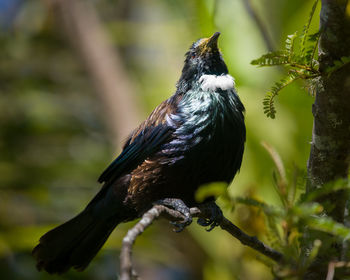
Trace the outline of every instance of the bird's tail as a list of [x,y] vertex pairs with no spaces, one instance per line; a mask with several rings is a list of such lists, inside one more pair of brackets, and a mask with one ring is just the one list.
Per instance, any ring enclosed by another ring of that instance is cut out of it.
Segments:
[[39,244],[34,248],[32,253],[37,261],[37,267],[39,270],[43,269],[50,273],[63,273],[72,267],[78,270],[84,270],[106,241],[113,230],[121,220],[119,217],[111,217],[107,218],[96,214],[94,207],[88,207],[74,218],[50,231],[41,237]]

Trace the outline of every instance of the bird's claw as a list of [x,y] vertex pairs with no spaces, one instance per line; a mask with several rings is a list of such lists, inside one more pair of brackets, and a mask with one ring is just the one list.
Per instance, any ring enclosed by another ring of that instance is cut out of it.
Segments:
[[190,208],[186,206],[186,204],[180,199],[170,198],[166,198],[156,202],[156,204],[165,205],[163,206],[169,207],[181,213],[184,217],[182,221],[170,222],[175,228],[174,231],[178,233],[184,230],[184,228],[192,223],[192,217],[190,213]]
[[209,232],[221,223],[219,222],[218,222],[212,219],[198,218],[197,223],[202,226],[205,227],[209,226],[210,227],[205,230]]
[[[184,215],[186,216],[184,217],[183,221],[179,222],[169,222],[175,227],[174,230],[173,228],[174,232],[178,233],[184,230],[186,226],[190,225],[192,222],[192,218],[189,214],[189,216]],[[184,214],[183,212],[182,214]]]
[[219,226],[223,218],[223,214],[219,206],[217,206],[215,202],[207,202],[209,203],[202,204],[200,207],[201,211],[208,212],[210,213],[210,218],[198,218],[197,223],[202,226],[205,227],[209,226],[210,227],[205,230],[209,232],[212,230],[217,226]]

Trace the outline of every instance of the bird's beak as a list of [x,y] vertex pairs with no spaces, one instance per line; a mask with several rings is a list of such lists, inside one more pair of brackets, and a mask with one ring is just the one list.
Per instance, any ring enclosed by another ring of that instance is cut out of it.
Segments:
[[212,49],[218,48],[217,43],[218,39],[220,35],[220,32],[215,32],[211,37],[207,39],[206,43],[206,47]]

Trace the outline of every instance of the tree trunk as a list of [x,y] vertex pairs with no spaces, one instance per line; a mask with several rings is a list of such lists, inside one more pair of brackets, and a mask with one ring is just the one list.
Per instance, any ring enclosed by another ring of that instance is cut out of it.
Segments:
[[[343,178],[347,178],[349,173],[350,127],[350,65],[348,64],[333,73],[329,76],[325,71],[328,67],[333,66],[335,60],[339,60],[344,56],[350,56],[350,3],[346,0],[322,0],[322,7],[320,17],[320,30],[319,59],[321,76],[312,110],[314,117],[311,148],[308,164],[308,181],[307,192],[323,187],[327,183]],[[325,279],[329,261],[341,259],[341,244],[337,244],[335,240],[328,242],[331,237],[327,235],[320,235],[323,244],[315,265],[312,265],[306,279]],[[325,213],[340,223],[344,223],[345,208],[349,197],[348,192],[340,191],[317,201],[325,205]],[[325,203],[326,199],[333,207],[326,207]]]

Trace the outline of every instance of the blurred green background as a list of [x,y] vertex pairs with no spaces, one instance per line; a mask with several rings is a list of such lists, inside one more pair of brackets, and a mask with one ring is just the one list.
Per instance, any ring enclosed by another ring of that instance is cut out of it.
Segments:
[[[79,53],[79,47],[74,45],[50,1],[28,0],[0,0],[0,274],[2,279],[115,279],[118,272],[119,252],[122,238],[133,223],[120,225],[85,272],[80,273],[72,271],[60,277],[37,272],[30,252],[44,232],[77,214],[100,188],[96,181],[99,175],[121,149],[114,144],[127,136],[112,133],[106,119],[106,110],[97,86]],[[249,62],[267,52],[267,46],[257,25],[243,0],[96,0],[88,2],[100,19],[102,27],[127,74],[128,81],[133,87],[133,96],[137,102],[138,115],[133,117],[142,120],[162,101],[173,93],[182,68],[185,53],[192,42],[202,37],[208,37],[215,31],[222,32],[219,43],[230,72],[235,78],[239,94],[246,108],[247,140],[242,168],[229,189],[230,195],[250,196],[274,204],[279,203],[272,185],[273,163],[261,145],[264,140],[278,150],[289,171],[295,166],[306,168],[312,125],[311,105],[313,100],[299,84],[293,84],[282,91],[277,101],[277,118],[272,120],[265,117],[262,108],[263,96],[272,84],[283,75],[283,69],[255,68]],[[145,279],[273,279],[268,267],[261,263],[253,250],[246,248],[222,230],[216,229],[209,233],[195,223],[182,233],[175,234],[167,221],[158,221],[136,241],[133,257],[138,273]],[[314,1],[296,0],[251,0],[250,4],[261,19],[276,50],[281,47],[287,35],[303,28]],[[269,243],[264,237],[265,226],[263,214],[246,206],[236,206],[234,211],[224,206],[224,214],[243,229]],[[317,30],[319,19],[315,17],[312,29]],[[124,115],[125,123],[132,116]]]

